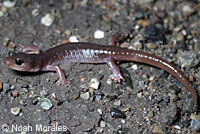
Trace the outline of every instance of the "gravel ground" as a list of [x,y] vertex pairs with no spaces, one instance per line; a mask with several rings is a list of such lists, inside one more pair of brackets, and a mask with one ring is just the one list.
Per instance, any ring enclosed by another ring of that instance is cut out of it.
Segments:
[[85,64],[73,63],[61,65],[70,83],[63,86],[59,86],[55,83],[58,79],[57,74],[52,72],[40,73],[26,73],[14,71],[6,67],[3,62],[3,58],[7,56],[12,52],[19,52],[19,48],[23,46],[32,44],[36,45],[43,51],[60,44],[64,44],[70,41],[78,41],[89,42],[107,45],[107,40],[112,34],[119,33],[127,33],[129,36],[118,41],[118,45],[126,48],[148,52],[167,60],[171,62],[183,71],[197,91],[199,91],[200,79],[199,57],[200,47],[199,29],[200,25],[200,0],[194,0],[189,1],[183,0],[172,0],[168,1],[164,0],[111,0],[107,1],[101,0],[52,0],[46,1],[36,0],[6,1],[0,0],[0,77],[0,133],[9,133],[30,134],[35,133],[70,134],[149,134],[153,133],[158,134],[196,134],[200,129],[200,115],[192,110],[192,106],[193,100],[190,93],[171,75],[160,69],[151,66],[138,63],[128,62],[123,62],[118,64],[126,80],[121,85],[114,82],[110,83],[107,80],[111,73],[105,64]]

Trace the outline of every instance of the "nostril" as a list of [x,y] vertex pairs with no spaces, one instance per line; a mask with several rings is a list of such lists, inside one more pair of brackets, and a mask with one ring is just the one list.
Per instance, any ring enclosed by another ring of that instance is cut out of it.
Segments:
[[4,64],[8,65],[10,63],[9,60],[5,59],[4,60]]

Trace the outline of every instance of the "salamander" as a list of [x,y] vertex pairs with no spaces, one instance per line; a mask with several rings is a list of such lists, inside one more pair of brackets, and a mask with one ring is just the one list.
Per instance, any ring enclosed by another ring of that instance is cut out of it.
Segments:
[[113,41],[116,37],[113,36],[113,39],[110,39],[108,45],[101,45],[90,43],[81,42],[75,43],[68,43],[64,45],[60,45],[49,49],[45,52],[41,52],[36,46],[26,46],[21,50],[25,51],[29,50],[34,52],[34,54],[29,54],[22,52],[20,52],[12,56],[8,56],[8,57],[4,59],[4,63],[8,66],[7,67],[15,70],[28,72],[49,71],[55,71],[59,77],[58,84],[61,85],[67,82],[64,74],[62,70],[59,65],[63,63],[70,63],[74,62],[85,63],[107,63],[112,73],[108,79],[113,80],[120,82],[124,79],[119,69],[115,63],[122,61],[130,61],[143,63],[157,67],[162,69],[166,71],[175,77],[192,95],[195,107],[197,107],[198,98],[195,90],[187,79],[181,71],[177,69],[174,65],[167,61],[161,58],[148,53],[119,47],[115,45],[114,41]]

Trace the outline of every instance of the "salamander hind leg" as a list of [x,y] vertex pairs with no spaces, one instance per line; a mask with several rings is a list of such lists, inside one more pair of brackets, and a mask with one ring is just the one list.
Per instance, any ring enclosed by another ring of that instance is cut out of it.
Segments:
[[58,66],[48,65],[46,69],[49,71],[56,71],[57,75],[59,76],[59,80],[57,82],[58,85],[63,85],[67,83],[64,72],[62,70],[60,67],[61,66],[56,65]]
[[40,52],[39,48],[37,46],[33,45],[27,45],[22,47],[21,46],[20,51],[27,52],[25,51],[29,51],[35,54],[39,54]]
[[111,81],[114,80],[116,82],[120,83],[122,79],[123,81],[124,79],[121,73],[119,68],[118,67],[114,62],[115,61],[111,60],[107,63],[111,71],[112,71],[112,75],[109,76],[111,77],[107,80]]

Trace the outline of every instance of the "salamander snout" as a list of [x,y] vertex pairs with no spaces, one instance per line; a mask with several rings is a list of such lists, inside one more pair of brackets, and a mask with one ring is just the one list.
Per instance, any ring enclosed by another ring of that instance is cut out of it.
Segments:
[[13,60],[6,58],[3,60],[4,64],[6,64],[8,66],[13,64]]

